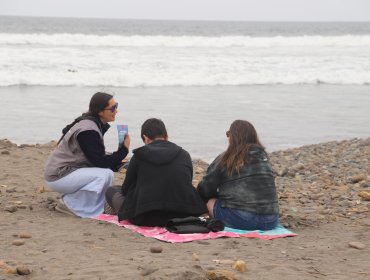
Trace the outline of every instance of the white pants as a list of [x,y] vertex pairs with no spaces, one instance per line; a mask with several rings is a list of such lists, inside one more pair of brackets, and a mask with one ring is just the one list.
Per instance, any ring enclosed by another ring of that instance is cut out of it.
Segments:
[[54,191],[62,193],[64,202],[69,209],[78,216],[83,217],[93,217],[103,214],[105,197],[105,192],[108,187],[112,185],[114,174],[112,170],[104,168],[90,167],[92,168],[80,168],[60,179],[52,182],[46,182],[49,188]]

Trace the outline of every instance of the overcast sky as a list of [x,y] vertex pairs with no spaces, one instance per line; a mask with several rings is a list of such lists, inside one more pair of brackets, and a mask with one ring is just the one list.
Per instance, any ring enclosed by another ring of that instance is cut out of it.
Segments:
[[263,21],[370,21],[370,0],[0,0],[0,15],[48,16],[55,17],[83,17],[106,18],[147,19],[170,19],[199,20],[228,20]]

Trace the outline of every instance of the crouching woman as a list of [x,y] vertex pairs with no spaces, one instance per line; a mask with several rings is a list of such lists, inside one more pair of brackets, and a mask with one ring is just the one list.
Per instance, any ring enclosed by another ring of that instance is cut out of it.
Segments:
[[60,140],[57,147],[47,159],[44,176],[47,184],[51,190],[62,193],[62,197],[59,201],[55,209],[60,212],[81,217],[93,217],[103,213],[106,189],[113,183],[113,171],[117,171],[122,164],[122,160],[127,156],[130,143],[130,138],[127,133],[123,143],[119,147],[117,151],[111,154],[107,154],[105,149],[103,136],[110,127],[108,123],[114,121],[117,113],[118,102],[117,104],[112,95],[101,92],[93,94],[89,106],[89,111],[85,113],[63,129],[63,135]]

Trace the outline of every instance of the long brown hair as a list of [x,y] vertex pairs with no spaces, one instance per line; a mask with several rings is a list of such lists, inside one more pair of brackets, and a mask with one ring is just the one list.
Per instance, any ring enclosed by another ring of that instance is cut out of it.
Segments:
[[231,125],[227,135],[229,138],[229,145],[226,151],[221,157],[219,164],[221,169],[226,169],[229,176],[236,174],[238,174],[242,166],[248,163],[248,154],[249,150],[252,145],[257,145],[263,148],[262,144],[260,142],[256,131],[254,127],[250,122],[243,120],[235,120]]

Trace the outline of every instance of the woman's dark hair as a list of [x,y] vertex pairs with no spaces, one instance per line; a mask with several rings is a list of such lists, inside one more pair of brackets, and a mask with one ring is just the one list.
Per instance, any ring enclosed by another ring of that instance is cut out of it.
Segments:
[[168,137],[165,125],[162,120],[154,118],[150,118],[143,123],[141,129],[141,137],[144,142],[144,135],[147,136],[150,140],[154,140],[155,138],[160,137],[166,138]]
[[89,105],[89,110],[77,118],[71,123],[66,126],[62,131],[63,134],[61,138],[59,139],[58,144],[59,144],[65,135],[75,124],[84,119],[95,118],[99,118],[99,112],[103,111],[105,107],[107,107],[109,103],[109,100],[114,96],[112,95],[107,93],[101,92],[97,92],[91,97]]
[[109,101],[113,96],[109,94],[102,92],[96,92],[91,98],[89,105],[89,111],[83,114],[83,116],[88,116],[99,117],[99,112],[103,111],[105,107],[107,107],[109,103]]
[[231,125],[229,130],[227,134],[229,138],[229,145],[226,151],[221,157],[219,165],[221,169],[226,169],[229,176],[239,173],[241,167],[248,162],[248,154],[249,150],[252,145],[257,145],[263,148],[263,147],[258,138],[257,132],[254,127],[250,122],[243,120],[235,120]]

